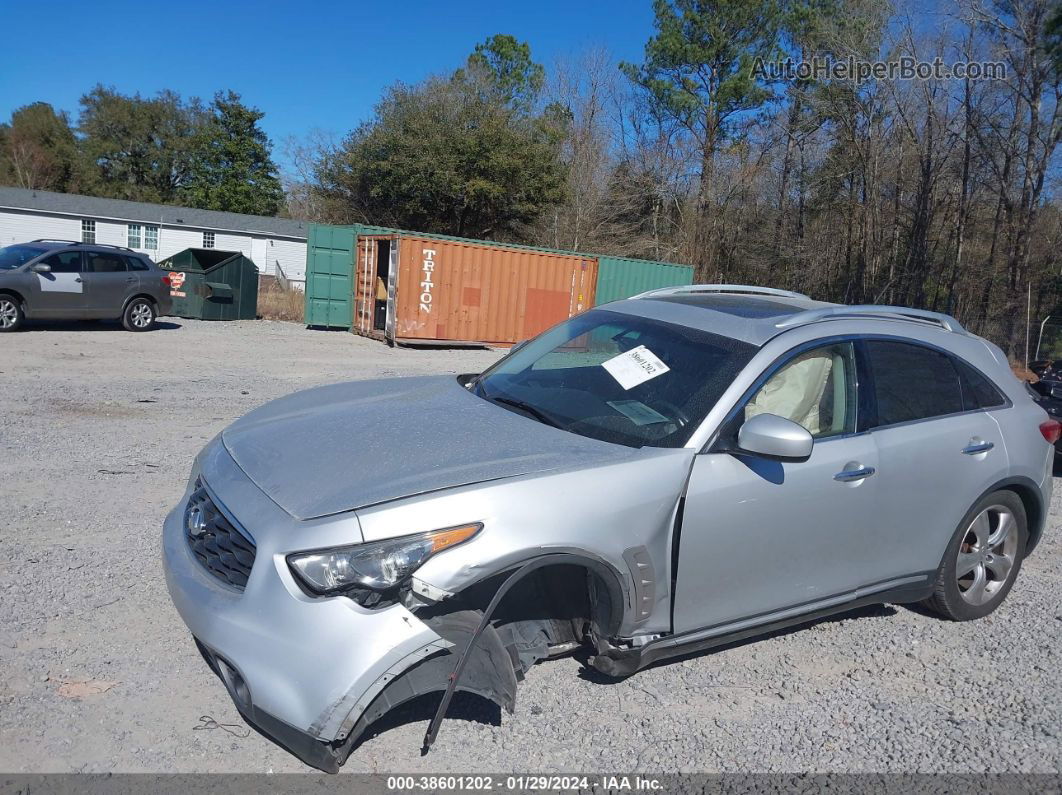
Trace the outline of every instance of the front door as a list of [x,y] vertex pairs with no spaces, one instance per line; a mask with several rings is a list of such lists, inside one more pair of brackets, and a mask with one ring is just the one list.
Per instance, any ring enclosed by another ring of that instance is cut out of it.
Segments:
[[61,251],[44,258],[38,262],[49,267],[50,271],[45,273],[33,272],[30,284],[30,295],[27,303],[31,317],[58,319],[83,317],[85,311],[84,285],[81,271],[82,251]]
[[735,452],[709,452],[696,457],[687,492],[679,543],[674,610],[674,632],[680,633],[717,627],[720,635],[741,622],[764,622],[850,599],[855,589],[864,585],[877,528],[878,452],[870,433],[856,433],[857,381],[853,343],[841,342],[797,352],[771,370],[763,385],[738,410],[722,441],[755,413],[771,413],[798,422],[810,431],[816,440],[809,460],[787,463]]
[[126,299],[132,295],[138,283],[138,276],[128,269],[125,257],[116,251],[97,252],[90,251],[85,253],[86,264],[83,275],[85,290],[85,301],[89,316],[103,318],[120,318]]

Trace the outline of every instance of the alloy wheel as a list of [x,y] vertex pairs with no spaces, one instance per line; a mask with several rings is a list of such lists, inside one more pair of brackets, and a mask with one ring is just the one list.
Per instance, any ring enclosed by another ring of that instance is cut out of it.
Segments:
[[139,303],[131,309],[131,321],[134,326],[138,328],[147,328],[150,324],[152,320],[152,314],[151,307],[145,303]]
[[987,507],[976,516],[969,526],[959,548],[955,570],[960,596],[971,605],[982,605],[992,600],[1005,585],[1015,564],[1018,545],[1018,531],[1015,516],[1009,508],[998,504]]
[[9,329],[14,327],[18,320],[18,309],[13,300],[3,297],[0,301],[0,328]]

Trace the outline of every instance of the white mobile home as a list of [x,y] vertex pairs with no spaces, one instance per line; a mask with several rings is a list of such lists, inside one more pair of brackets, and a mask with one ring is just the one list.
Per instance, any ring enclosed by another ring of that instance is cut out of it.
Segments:
[[295,220],[197,209],[0,186],[0,246],[40,239],[56,239],[125,246],[159,261],[187,248],[210,248],[240,252],[252,260],[263,275],[278,277],[301,289],[305,281],[307,223]]

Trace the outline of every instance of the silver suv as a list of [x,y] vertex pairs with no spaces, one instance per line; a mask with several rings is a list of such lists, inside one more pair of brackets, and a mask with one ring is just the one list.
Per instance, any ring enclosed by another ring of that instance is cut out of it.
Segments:
[[148,257],[123,247],[58,240],[37,240],[0,248],[0,332],[14,332],[28,319],[119,319],[128,331],[147,331],[154,328],[157,316],[170,314],[172,307],[168,274],[156,266]]
[[517,347],[483,374],[342,383],[301,392],[265,405],[230,426],[198,455],[184,496],[165,522],[163,548],[170,597],[246,720],[315,768],[337,771],[366,727],[394,706],[425,692],[447,691],[424,740],[430,746],[454,689],[477,693],[512,710],[518,680],[537,661],[584,646],[594,669],[622,677],[656,661],[874,602],[922,602],[950,620],[978,619],[999,607],[1040,537],[1052,486],[1053,445],[1062,427],[1037,406],[1011,372],[1002,351],[945,315],[896,307],[830,305],[793,293],[754,287],[704,285],[660,290],[590,310]]

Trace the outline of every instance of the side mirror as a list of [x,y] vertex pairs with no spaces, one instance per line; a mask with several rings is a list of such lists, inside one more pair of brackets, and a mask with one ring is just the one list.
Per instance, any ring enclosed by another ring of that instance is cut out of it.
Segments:
[[35,263],[31,268],[32,271],[38,273],[50,273],[51,269],[50,265],[43,263]]
[[769,413],[754,415],[742,425],[738,432],[738,447],[742,451],[777,460],[788,461],[804,461],[811,455],[814,443],[814,439],[809,431],[795,422]]
[[1054,399],[1062,400],[1062,387],[1058,386],[1055,386],[1050,389],[1050,397]]

